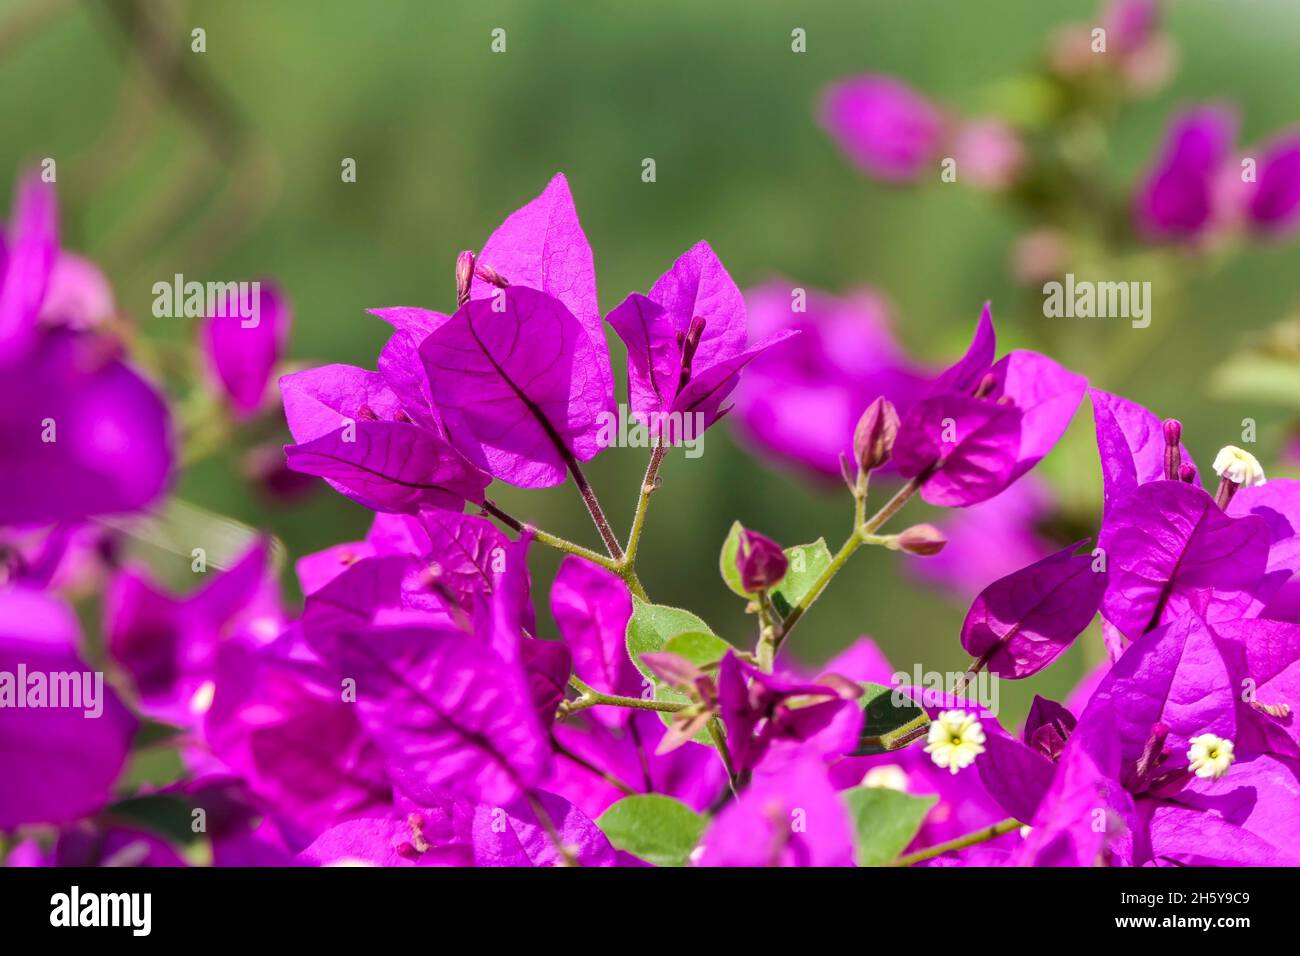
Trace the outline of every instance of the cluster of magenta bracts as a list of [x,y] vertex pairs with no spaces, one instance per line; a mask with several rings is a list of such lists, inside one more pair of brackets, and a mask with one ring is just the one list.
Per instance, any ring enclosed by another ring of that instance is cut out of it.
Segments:
[[[138,570],[114,568],[103,613],[113,683],[98,719],[51,707],[0,711],[0,749],[20,757],[0,798],[0,831],[17,834],[10,863],[176,863],[179,849],[122,817],[118,781],[140,718],[170,727],[185,773],[155,795],[204,809],[213,863],[552,864],[846,865],[887,861],[1045,865],[1300,863],[1300,738],[1290,709],[1300,689],[1300,639],[1292,580],[1300,565],[1300,486],[1265,477],[1251,455],[1229,447],[1216,459],[1217,495],[1206,492],[1177,425],[1107,392],[1090,391],[1105,491],[1098,538],[1028,562],[980,588],[958,636],[978,672],[1019,680],[1051,664],[1100,613],[1110,659],[1063,704],[1039,698],[1018,735],[968,697],[913,689],[908,726],[875,726],[893,669],[866,637],[815,672],[779,656],[796,624],[860,545],[880,545],[941,561],[948,535],[926,524],[891,535],[883,527],[912,496],[971,515],[1006,498],[1062,436],[1088,389],[1084,379],[1033,351],[997,356],[991,310],[985,306],[966,355],[942,373],[899,372],[891,397],[867,397],[823,447],[853,492],[853,531],[838,555],[822,560],[739,527],[724,548],[723,576],[760,621],[753,648],[726,643],[690,612],[652,604],[631,560],[668,442],[656,446],[629,541],[616,538],[579,466],[602,450],[596,432],[615,392],[591,258],[565,180],[560,176],[457,265],[458,309],[450,315],[409,307],[376,310],[395,328],[373,371],[343,365],[312,369],[281,379],[291,464],[376,512],[368,537],[296,561],[305,602],[299,614],[282,606],[263,543],[185,598],[163,592]],[[0,294],[4,352],[20,388],[4,404],[7,434],[37,434],[50,406],[69,441],[5,446],[5,523],[19,527],[0,599],[0,672],[85,670],[75,618],[57,594],[88,516],[141,509],[160,494],[171,465],[163,401],[105,345],[107,335],[46,314],[60,260],[48,192],[31,184],[18,204]],[[698,411],[712,425],[750,360],[800,362],[803,335],[783,329],[750,346],[745,301],[707,244],[700,244],[604,318],[627,346],[628,404],[638,412]],[[538,488],[574,477],[608,546],[605,554],[566,543],[509,516],[484,495],[491,480]],[[205,337],[231,403],[255,408],[275,359],[275,322],[262,348],[224,325]],[[674,855],[637,845],[618,824],[645,799],[696,832]],[[559,640],[541,634],[526,557],[539,543],[570,550],[548,591]],[[882,791],[921,809],[905,842],[878,857]],[[873,516],[866,515],[871,485],[895,475],[904,484]],[[743,387],[736,395],[747,427],[766,419]],[[977,830],[995,838],[960,849],[944,845]],[[878,338],[877,367],[898,361],[890,343]],[[61,375],[21,377],[48,359]]]

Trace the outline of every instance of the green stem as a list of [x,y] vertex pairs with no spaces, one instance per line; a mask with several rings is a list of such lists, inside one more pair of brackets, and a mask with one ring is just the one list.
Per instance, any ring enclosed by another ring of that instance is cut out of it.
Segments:
[[932,468],[912,479],[905,485],[874,515],[861,526],[862,532],[866,534],[871,534],[878,530],[895,514],[900,510],[931,474]]
[[708,721],[707,729],[723,764],[727,774],[729,786],[733,796],[738,795],[738,788],[736,774],[731,761],[721,723],[716,716]]
[[623,560],[624,564],[629,568],[634,565],[641,535],[643,530],[650,497],[658,486],[658,471],[667,452],[667,446],[657,443],[652,448],[650,459],[645,476],[642,483],[637,505]]
[[854,528],[860,528],[864,525],[866,517],[866,503],[868,495],[869,479],[869,473],[860,472],[856,482],[852,489],[855,502]]
[[852,555],[864,544],[885,544],[887,539],[873,534],[902,508],[928,476],[928,471],[908,482],[873,516],[855,527],[854,531],[782,624],[774,646],[778,650],[790,632]]
[[684,702],[661,701],[656,699],[645,699],[605,694],[594,689],[575,676],[570,678],[569,685],[582,695],[576,700],[562,702],[557,716],[567,716],[597,706],[618,706],[632,709],[674,713],[684,709],[689,705]]
[[940,856],[946,853],[959,850],[991,840],[1020,828],[1023,824],[1013,817],[993,825],[940,844],[935,845],[905,856],[900,857],[894,861],[893,866],[908,866]]
[[534,528],[534,539],[539,543],[567,553],[579,556],[609,570],[618,572],[620,568],[618,562],[606,556],[568,540]]
[[780,636],[775,640],[775,648],[779,648],[792,629],[809,609],[839,571],[864,542],[862,536],[856,531],[845,542],[797,605],[791,611],[782,624]]
[[563,552],[581,557],[617,574],[627,583],[634,594],[641,599],[648,602],[649,598],[634,570],[624,562],[620,562],[566,539],[525,524],[506,512],[490,500],[485,500],[482,506],[483,511],[495,517],[516,532],[522,532],[527,526],[536,542]]
[[537,542],[563,552],[579,556],[610,570],[618,571],[618,563],[612,559],[568,540],[527,525],[505,511],[489,499],[485,499],[482,510],[495,517],[516,532],[521,532],[528,528]]
[[929,716],[924,713],[918,717],[884,735],[863,737],[859,741],[859,747],[877,746],[886,751],[893,751],[901,749],[927,735],[930,722]]
[[760,626],[758,642],[755,655],[760,668],[770,672],[774,664],[778,629],[776,623],[778,616],[771,604],[767,590],[759,591],[757,602]]

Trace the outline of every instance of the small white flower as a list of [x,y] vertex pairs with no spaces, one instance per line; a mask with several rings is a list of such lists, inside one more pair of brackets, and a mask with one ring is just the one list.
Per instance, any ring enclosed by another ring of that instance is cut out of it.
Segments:
[[871,768],[862,779],[861,785],[868,788],[876,788],[887,789],[905,792],[908,784],[908,775],[898,764],[889,764]]
[[1204,733],[1189,740],[1188,757],[1191,769],[1199,778],[1218,779],[1226,775],[1230,767],[1235,760],[1234,745],[1231,740],[1209,733]]
[[959,710],[941,711],[930,725],[925,752],[930,754],[934,764],[941,768],[947,768],[954,774],[972,764],[977,756],[984,752],[985,735],[977,718],[972,714]]
[[1261,465],[1253,455],[1243,449],[1230,445],[1221,449],[1214,460],[1213,469],[1216,474],[1240,486],[1250,487],[1264,484],[1266,479]]

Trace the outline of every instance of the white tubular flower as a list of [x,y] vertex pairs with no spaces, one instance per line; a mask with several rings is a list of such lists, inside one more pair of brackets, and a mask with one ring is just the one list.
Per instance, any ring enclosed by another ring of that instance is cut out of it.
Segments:
[[1250,487],[1264,484],[1266,479],[1262,467],[1256,458],[1248,452],[1235,446],[1226,446],[1218,452],[1213,464],[1213,469],[1216,474],[1240,486]]
[[930,725],[925,749],[936,766],[949,769],[952,774],[971,765],[977,756],[984,752],[985,735],[979,722],[974,715],[960,710],[941,711]]
[[1220,779],[1228,773],[1230,767],[1235,760],[1234,745],[1231,740],[1206,732],[1189,740],[1188,758],[1190,763],[1190,768],[1198,777],[1208,779]]

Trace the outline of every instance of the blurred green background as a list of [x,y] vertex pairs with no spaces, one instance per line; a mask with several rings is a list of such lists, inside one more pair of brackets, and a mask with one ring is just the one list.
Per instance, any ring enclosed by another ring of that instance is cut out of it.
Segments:
[[[304,363],[345,362],[372,367],[388,328],[364,310],[392,304],[451,309],[455,253],[479,246],[505,215],[537,194],[557,169],[567,173],[596,258],[601,304],[607,311],[632,290],[643,291],[692,242],[708,238],[743,289],[777,273],[831,291],[872,283],[893,301],[900,336],[917,357],[940,361],[964,346],[981,302],[992,298],[1004,349],[1042,338],[1041,294],[1018,288],[1007,273],[1008,248],[1022,226],[990,197],[958,188],[893,189],[867,180],[847,163],[813,119],[818,90],[850,72],[889,71],[962,112],[979,112],[997,81],[1034,65],[1050,30],[1065,20],[1095,21],[1093,2],[687,2],[352,2],[313,0],[121,3],[9,0],[0,7],[0,105],[6,120],[0,155],[2,178],[47,155],[58,159],[66,245],[94,257],[110,273],[122,312],[150,338],[185,340],[193,321],[151,317],[152,284],[180,272],[193,279],[275,277],[294,302],[293,359]],[[1123,322],[1093,321],[1053,357],[1183,423],[1191,451],[1204,463],[1255,416],[1266,468],[1284,433],[1286,409],[1212,400],[1206,378],[1226,353],[1293,307],[1296,246],[1255,247],[1218,270],[1198,270],[1178,300],[1156,283],[1154,328],[1138,333]],[[721,427],[709,434],[702,459],[668,458],[642,547],[642,579],[656,601],[692,607],[728,638],[749,642],[751,624],[716,574],[717,550],[734,518],[792,545],[825,535],[834,549],[847,533],[852,504],[842,489],[819,487],[743,453]],[[1221,97],[1240,104],[1243,142],[1254,142],[1300,118],[1300,8],[1291,0],[1189,0],[1169,5],[1168,30],[1181,46],[1181,70],[1167,91],[1126,111],[1111,131],[1109,166],[1126,183],[1146,166],[1174,106]],[[898,573],[902,556],[880,552],[859,555],[791,642],[796,655],[815,662],[863,632],[875,636],[897,666],[951,670],[966,665],[956,635],[966,608]],[[241,439],[187,473],[176,491],[185,500],[278,534],[292,558],[365,533],[369,513],[327,490],[295,507],[267,503],[241,476]],[[594,546],[599,542],[571,484],[544,492],[495,491],[504,507],[531,522]],[[645,456],[632,448],[604,453],[587,470],[621,535],[626,531]],[[1012,721],[1022,714],[1031,691],[1062,695],[1097,651],[1093,635],[1059,665],[1003,695]],[[1056,455],[1045,467],[1075,499],[1097,503],[1095,458]],[[1085,404],[1069,442],[1086,449],[1093,429]],[[790,52],[793,28],[807,30],[807,53]],[[555,556],[535,554],[535,575],[544,582]],[[490,31],[505,28],[507,52],[490,52]],[[357,182],[341,182],[340,162],[356,159]],[[643,158],[657,161],[657,182],[640,181]],[[190,52],[193,28],[206,30],[206,53]],[[1161,335],[1153,349],[1137,336]]]

